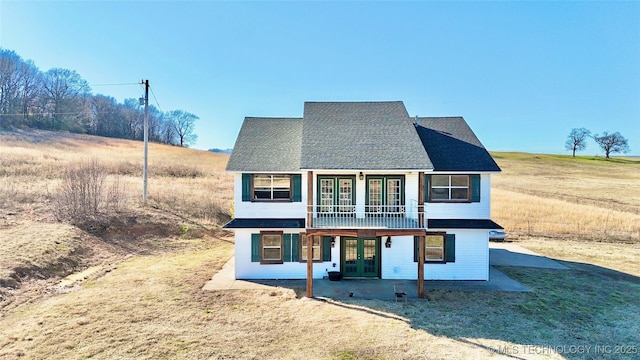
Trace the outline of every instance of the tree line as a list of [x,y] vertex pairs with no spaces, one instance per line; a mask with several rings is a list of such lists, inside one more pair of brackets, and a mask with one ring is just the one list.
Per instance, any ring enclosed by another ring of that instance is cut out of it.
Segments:
[[[131,98],[119,103],[111,96],[92,93],[88,82],[75,71],[62,68],[52,68],[45,72],[40,71],[33,61],[23,59],[13,51],[0,48],[0,129],[29,128],[58,131],[64,131],[109,137],[137,140],[143,140],[144,112],[139,100]],[[181,146],[189,146],[197,140],[193,123],[200,118],[195,115],[182,110],[175,110],[164,112],[149,103],[149,141]]]
[[565,149],[573,152],[572,153],[573,157],[575,157],[576,151],[582,151],[586,149],[588,139],[593,138],[596,143],[605,153],[606,158],[609,159],[611,153],[628,153],[630,150],[627,139],[622,136],[619,132],[610,133],[606,131],[601,135],[596,134],[592,135],[590,130],[583,128],[573,128],[567,138],[565,145]]

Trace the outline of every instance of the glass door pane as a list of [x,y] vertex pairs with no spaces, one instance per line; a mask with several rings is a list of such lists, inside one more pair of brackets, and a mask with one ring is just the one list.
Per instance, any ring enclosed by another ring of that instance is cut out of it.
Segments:
[[387,211],[392,215],[396,215],[402,213],[402,204],[401,183],[400,179],[387,179],[387,204],[388,208]]
[[320,213],[330,213],[334,211],[334,179],[320,179]]
[[338,197],[339,211],[343,213],[353,213],[353,179],[339,179],[339,193]]
[[345,238],[344,241],[344,248],[343,252],[344,256],[344,264],[343,275],[348,277],[349,276],[358,276],[358,239],[352,238]]
[[377,276],[378,271],[377,260],[377,239],[359,239],[362,243],[362,272],[361,276]]
[[384,210],[382,208],[383,202],[383,183],[382,179],[369,179],[368,184],[368,213],[380,213]]

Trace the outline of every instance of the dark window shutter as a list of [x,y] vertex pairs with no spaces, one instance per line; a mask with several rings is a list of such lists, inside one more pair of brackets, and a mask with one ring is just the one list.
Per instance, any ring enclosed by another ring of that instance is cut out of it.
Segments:
[[299,262],[300,260],[300,254],[299,256],[300,248],[300,235],[298,234],[292,234],[291,243],[291,261],[294,262]]
[[322,241],[322,261],[331,261],[331,236],[323,236]]
[[445,239],[445,261],[448,262],[455,262],[455,234],[446,234]]
[[242,173],[242,201],[251,201],[251,174],[246,173]]
[[293,174],[292,177],[292,201],[295,202],[301,202],[301,189],[302,187],[301,174]]
[[283,251],[284,251],[283,261],[286,262],[290,262],[292,261],[291,256],[291,249],[292,251],[291,242],[291,234],[284,234],[283,237],[284,247]]
[[260,234],[252,234],[251,237],[251,262],[260,262]]
[[471,201],[474,202],[480,202],[480,194],[481,190],[480,179],[480,175],[471,175]]
[[414,236],[414,245],[413,249],[414,257],[414,262],[418,262],[418,258],[419,254],[418,252],[419,240],[418,236]]
[[[430,187],[430,183],[431,175],[425,175],[424,178],[424,201],[425,203],[429,202]],[[417,263],[417,259],[416,257],[416,261]]]

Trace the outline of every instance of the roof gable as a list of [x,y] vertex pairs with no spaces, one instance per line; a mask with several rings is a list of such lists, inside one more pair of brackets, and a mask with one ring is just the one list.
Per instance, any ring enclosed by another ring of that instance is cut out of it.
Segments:
[[304,109],[304,121],[302,137],[301,169],[358,169],[379,170],[402,169],[431,169],[432,165],[424,149],[402,102],[306,102]]
[[284,118],[265,118],[247,117],[244,121],[227,165],[227,170],[232,171],[299,171],[300,167],[302,123],[302,119]]
[[416,129],[421,141],[431,160],[436,171],[501,171],[497,164],[462,117],[430,117],[428,118],[419,118]]

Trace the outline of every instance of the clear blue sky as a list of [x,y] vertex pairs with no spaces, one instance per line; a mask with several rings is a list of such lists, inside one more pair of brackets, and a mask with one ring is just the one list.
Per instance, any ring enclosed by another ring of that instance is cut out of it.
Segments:
[[[135,83],[148,78],[155,97],[150,101],[164,111],[181,109],[200,116],[196,129],[199,139],[193,148],[232,148],[244,116],[302,117],[303,101],[348,101],[403,100],[411,116],[464,116],[489,150],[563,153],[567,134],[573,127],[586,127],[594,133],[619,130],[628,140],[633,154],[640,154],[640,2],[340,2],[93,1],[0,1],[0,46],[33,61],[43,72],[55,66],[75,70],[92,85],[93,92],[113,96],[120,102],[143,95],[141,86],[97,86],[101,84]],[[583,154],[603,153],[592,141]]]

